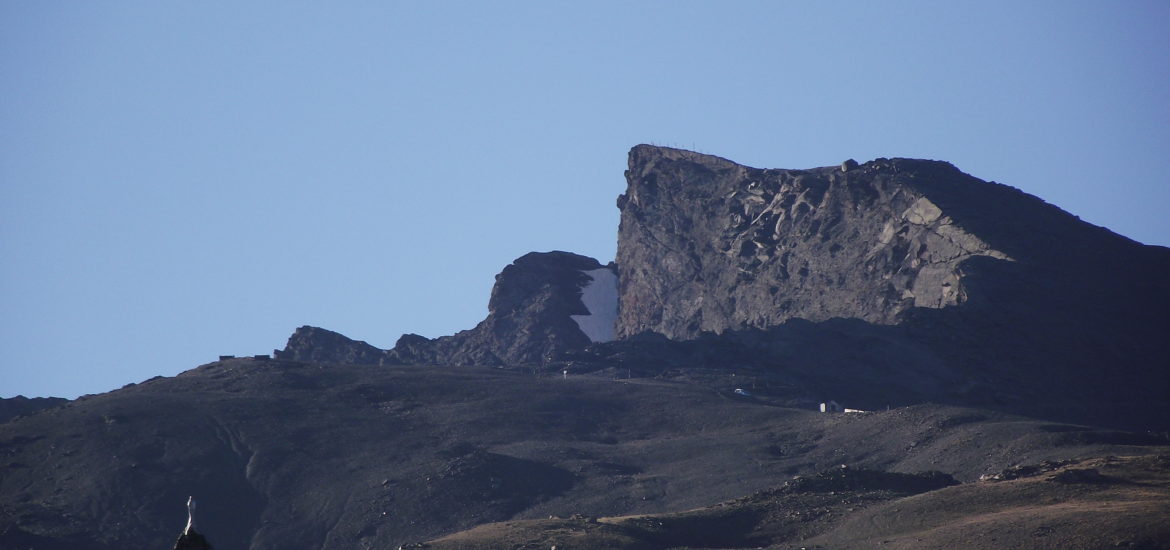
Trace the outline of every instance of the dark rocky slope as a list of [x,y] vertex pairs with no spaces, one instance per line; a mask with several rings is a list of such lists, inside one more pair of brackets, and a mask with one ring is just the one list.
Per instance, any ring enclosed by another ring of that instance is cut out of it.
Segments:
[[534,376],[527,370],[393,366],[381,367],[234,359],[70,403],[0,424],[0,549],[53,548],[168,548],[187,516],[182,504],[190,494],[199,500],[199,530],[219,548],[391,548],[492,522],[581,514],[593,517],[672,512],[700,507],[777,486],[794,475],[815,473],[845,463],[857,468],[910,473],[939,469],[966,483],[1019,463],[1102,455],[1166,452],[1165,439],[1039,421],[975,410],[927,405],[860,415],[830,415],[780,406],[764,388],[753,399],[735,395],[732,378],[704,382],[576,376]]
[[775,488],[709,507],[684,512],[608,518],[558,518],[490,524],[432,541],[425,547],[434,550],[454,550],[462,548],[603,548],[626,550],[689,548],[860,549],[864,548],[897,549],[1029,549],[1170,548],[1170,527],[1162,520],[1170,499],[1170,456],[1117,457],[1037,465],[1038,475],[1004,482],[987,481],[948,487],[945,476],[895,474],[840,468],[794,479]]
[[[1073,491],[1009,480],[1021,495],[1063,503],[1046,509],[1002,507],[973,481],[1015,465],[1089,457],[1165,453],[1170,419],[1169,252],[1124,239],[1006,186],[982,182],[945,163],[897,159],[806,170],[760,170],[685,151],[639,145],[631,153],[616,266],[564,252],[526,254],[497,275],[486,319],[472,329],[436,339],[407,334],[389,351],[320,328],[300,327],[274,359],[231,359],[73,402],[2,403],[14,417],[0,425],[0,549],[157,548],[171,544],[188,494],[201,500],[201,530],[221,548],[390,548],[496,522],[558,517],[608,517],[636,547],[789,543],[788,526],[831,547],[858,547],[841,525],[892,525],[867,532],[915,548],[913,538],[951,547],[970,533],[896,514],[903,499],[927,510],[961,506],[967,515],[942,520],[979,525],[984,508],[1030,514],[1024,528],[1046,529],[1046,515],[1108,497],[1140,511],[1108,520],[1141,536],[1134,544],[1164,544],[1165,532],[1151,527],[1150,500],[1124,483]],[[885,480],[937,469],[966,485],[919,494],[860,484],[837,491],[785,491],[783,481],[845,464]],[[1150,475],[1128,470],[1114,477],[1165,488],[1156,459]],[[811,412],[828,398],[871,413],[842,415]],[[664,527],[698,524],[733,537],[715,541]],[[1038,542],[1016,527],[989,525],[1017,547]],[[654,513],[660,526],[619,518]],[[1101,542],[1084,532],[1051,540]],[[1056,472],[1077,483],[1098,478]],[[719,509],[681,513],[723,501]]]
[[62,405],[69,401],[63,398],[49,397],[39,397],[29,398],[19,395],[12,398],[0,398],[0,422],[5,422],[15,417],[34,413],[41,410]]

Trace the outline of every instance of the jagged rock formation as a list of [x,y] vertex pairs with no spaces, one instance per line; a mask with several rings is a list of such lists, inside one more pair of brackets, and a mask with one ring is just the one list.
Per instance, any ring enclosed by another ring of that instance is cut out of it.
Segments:
[[[819,321],[834,317],[850,317],[889,324],[908,307],[953,305],[964,298],[956,272],[958,262],[973,254],[1004,255],[953,226],[929,200],[906,192],[905,187],[891,181],[902,161],[869,164],[861,171],[853,164],[809,170],[757,170],[716,157],[671,149],[641,146],[631,150],[627,192],[618,199],[622,217],[619,233],[618,264],[622,266],[622,302],[617,331],[623,337],[651,330],[675,339],[693,338],[703,331],[720,332],[730,329],[773,326],[793,317]],[[958,239],[942,237],[948,232]]]
[[943,308],[990,297],[971,293],[979,284],[979,266],[1020,262],[1031,268],[1080,264],[1091,255],[1134,256],[1136,243],[1089,225],[1019,190],[971,177],[945,162],[904,159],[878,159],[871,162],[805,170],[766,170],[746,167],[718,157],[662,147],[638,146],[630,152],[627,192],[617,200],[622,213],[617,258],[621,276],[621,298],[617,332],[619,338],[651,330],[675,339],[693,338],[702,332],[777,325],[792,318],[820,321],[836,317],[859,319],[878,324],[895,324],[912,308]]
[[[648,373],[673,368],[750,366],[761,371],[783,369],[783,374],[807,389],[809,400],[840,396],[871,405],[899,405],[930,401],[979,406],[1062,419],[1131,428],[1164,426],[1158,411],[1170,412],[1170,338],[1170,250],[1145,246],[1092,225],[1017,189],[968,176],[946,162],[890,158],[803,170],[763,170],[700,153],[642,145],[630,151],[627,192],[617,200],[622,212],[616,266],[564,252],[525,255],[498,274],[486,319],[473,329],[434,339],[405,334],[389,352],[320,329],[300,328],[277,357],[290,360],[364,364],[547,365],[560,360],[573,371],[620,368]],[[647,332],[665,337],[632,341],[630,337]]]
[[[712,156],[662,147],[638,146],[631,150],[627,192],[617,201],[622,213],[617,259],[620,293],[616,331],[619,340],[649,331],[676,341],[747,329],[780,329],[750,337],[735,335],[726,342],[749,342],[755,364],[770,365],[818,377],[820,385],[864,390],[871,395],[900,394],[907,400],[945,400],[1079,421],[1132,427],[1159,427],[1170,410],[1170,276],[1170,249],[1142,245],[1081,220],[1015,188],[976,179],[943,162],[896,159],[805,170],[760,170]],[[785,335],[810,331],[785,327],[796,320],[816,321],[813,342],[832,337],[854,344],[828,363],[808,352],[827,348],[793,343]],[[646,355],[670,357],[664,349]]]
[[[1087,456],[1166,454],[1170,409],[1170,251],[1144,246],[1089,224],[1010,187],[980,181],[945,163],[896,159],[805,170],[760,170],[686,151],[640,146],[632,150],[616,266],[564,252],[525,255],[498,274],[485,320],[469,331],[434,339],[407,334],[389,351],[316,327],[300,327],[276,357],[228,358],[183,373],[64,403],[0,402],[0,409],[26,412],[0,424],[0,548],[164,548],[173,542],[171,503],[196,492],[218,513],[204,520],[216,543],[226,548],[392,548],[481,525],[515,543],[513,525],[530,525],[536,538],[585,525],[602,539],[580,539],[578,546],[614,546],[608,535],[635,536],[628,548],[794,545],[815,534],[829,547],[855,547],[873,540],[934,541],[946,548],[973,540],[966,527],[987,519],[987,489],[1018,491],[1030,528],[1011,527],[988,546],[1027,546],[1072,504],[1098,522],[1060,539],[1053,547],[1162,543],[1166,461],[1156,456],[1129,470],[1102,460],[1036,480],[972,483],[1018,463],[1056,464]],[[943,471],[965,484],[901,500],[898,472]],[[776,480],[850,463],[828,477],[777,488]],[[1131,502],[1124,515],[1101,520],[1097,497]],[[830,399],[873,413],[816,414],[816,402]],[[415,364],[520,366],[514,369],[418,368]],[[901,507],[947,511],[924,524]],[[861,469],[887,472],[871,479]]]
[[354,341],[334,332],[314,327],[301,327],[291,336],[285,349],[276,351],[277,358],[287,360],[357,364],[432,364],[498,366],[505,365],[537,365],[549,362],[568,350],[579,350],[593,342],[613,339],[613,323],[617,307],[615,266],[603,266],[595,259],[566,252],[554,251],[545,253],[530,253],[516,260],[497,275],[488,306],[488,316],[474,328],[434,339],[412,334],[403,335],[392,350],[381,350],[364,342]]

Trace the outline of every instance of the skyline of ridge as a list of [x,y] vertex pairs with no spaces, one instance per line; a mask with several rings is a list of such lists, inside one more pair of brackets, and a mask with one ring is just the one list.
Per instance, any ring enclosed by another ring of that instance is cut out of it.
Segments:
[[944,159],[972,176],[1020,188],[1085,220],[1145,244],[1170,245],[1170,190],[1159,162],[1169,157],[1170,37],[1161,28],[1170,6],[1153,0],[1117,6],[1088,2],[958,4],[944,14],[927,2],[905,1],[875,6],[847,3],[804,6],[755,1],[732,4],[599,2],[588,6],[457,3],[280,8],[274,3],[222,6],[123,4],[109,6],[8,3],[0,8],[0,194],[0,251],[7,260],[0,283],[0,397],[95,394],[158,375],[173,375],[226,354],[270,353],[299,325],[322,326],[385,349],[407,331],[435,337],[471,327],[484,317],[493,274],[528,251],[567,250],[607,262],[613,258],[626,151],[639,142],[692,149],[753,167],[801,169],[883,157]]

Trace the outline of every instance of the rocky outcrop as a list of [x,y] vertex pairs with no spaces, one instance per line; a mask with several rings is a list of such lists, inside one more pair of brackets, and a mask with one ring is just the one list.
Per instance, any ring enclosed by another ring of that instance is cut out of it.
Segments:
[[[620,517],[657,529],[647,514],[689,509],[680,524],[703,538],[652,539],[651,547],[743,547],[816,538],[789,529],[795,522],[833,521],[859,511],[865,525],[885,525],[857,508],[871,497],[950,486],[951,477],[876,473],[936,470],[967,480],[1017,464],[1041,461],[1042,476],[975,485],[998,490],[1033,482],[1056,497],[1122,485],[1148,492],[1150,475],[1121,483],[1111,458],[1068,469],[1067,458],[1145,454],[1163,486],[1170,405],[1170,250],[1141,245],[1078,219],[1019,190],[970,177],[947,163],[893,158],[806,170],[760,170],[698,153],[640,145],[631,152],[616,266],[566,252],[532,253],[519,258],[497,275],[486,318],[472,329],[436,339],[407,334],[389,351],[317,327],[299,327],[275,358],[225,359],[183,373],[68,402],[0,399],[0,414],[23,414],[0,425],[0,548],[163,548],[172,541],[170,501],[197,491],[211,506],[206,530],[222,548],[396,548],[484,523],[573,514],[575,525],[613,526],[576,515]],[[566,377],[503,370],[394,367],[394,363],[525,366],[571,371]],[[985,517],[986,495],[953,499],[960,489],[934,491],[930,509],[968,508]],[[782,529],[795,538],[705,538],[751,525]],[[899,528],[821,544],[846,548],[908,532]],[[1141,504],[1150,511],[1115,532],[1162,524],[1158,506]],[[867,414],[814,414],[828,399]],[[806,474],[772,490],[726,501],[795,474]],[[200,542],[192,519],[175,549]],[[695,524],[697,507],[717,502],[706,520]],[[972,538],[964,533],[934,546],[953,547]],[[816,474],[819,469],[847,463],[859,466]],[[1087,499],[1083,509],[1098,513],[1098,500]],[[1017,540],[1036,542],[1031,528]]]
[[[581,349],[592,342],[612,339],[612,320],[616,312],[616,291],[604,291],[602,287],[616,284],[613,266],[603,266],[595,259],[566,252],[555,251],[544,253],[530,253],[516,260],[497,275],[488,306],[488,316],[472,329],[432,340],[416,335],[404,335],[391,352],[397,360],[407,363],[470,365],[512,365],[541,364],[554,359],[565,351]],[[593,311],[583,303],[583,296],[589,297]]]
[[656,375],[670,370],[749,367],[763,373],[780,369],[810,397],[834,395],[873,407],[930,401],[963,404],[1076,421],[1132,427],[1155,425],[1145,420],[1170,408],[1170,340],[1170,250],[1145,246],[1085,222],[1035,197],[1008,186],[977,179],[942,161],[885,159],[803,170],[756,169],[713,156],[663,147],[637,146],[630,153],[627,192],[618,199],[621,214],[616,265],[603,266],[593,259],[565,252],[533,253],[519,258],[497,275],[486,318],[473,329],[434,339],[408,333],[388,352],[322,329],[300,328],[277,358],[335,363],[521,366],[557,364],[578,372],[614,369]]
[[673,338],[691,338],[704,331],[773,326],[795,317],[818,321],[836,317],[855,318],[882,324],[894,323],[909,307],[937,308],[960,304],[968,299],[961,264],[975,255],[1011,262],[1010,256],[966,229],[916,185],[919,178],[973,179],[946,163],[897,159],[806,170],[763,170],[742,166],[722,158],[660,147],[640,146],[631,150],[627,192],[617,202],[622,212],[617,261],[621,269],[621,306],[616,330],[620,337],[651,330]]
[[283,350],[274,350],[275,357],[280,360],[323,363],[360,364],[398,364],[392,355],[363,341],[352,340],[338,333],[321,328],[303,325],[292,334]]
[[[886,393],[916,400],[945,400],[1089,422],[1134,426],[1170,407],[1170,343],[1164,334],[1170,333],[1170,250],[1145,246],[1088,223],[1017,189],[971,177],[945,162],[904,159],[884,159],[809,170],[766,170],[746,167],[718,157],[662,147],[638,146],[630,152],[627,192],[620,197],[618,339],[653,331],[675,341],[697,339],[735,348],[742,336],[715,341],[705,335],[780,328],[748,339],[763,352],[749,351],[754,363],[772,362],[814,377],[822,387],[852,388],[859,398]],[[838,337],[844,356],[827,347],[779,337],[803,332],[793,321],[816,323],[812,334]],[[621,356],[646,346],[616,346],[595,353]],[[651,357],[671,357],[667,352],[649,352]]]
[[554,251],[545,253],[530,253],[516,260],[497,275],[488,306],[488,316],[475,327],[452,335],[431,339],[415,334],[402,335],[392,350],[384,350],[324,329],[306,326],[298,329],[290,338],[284,350],[276,350],[276,359],[297,361],[354,364],[423,364],[508,366],[544,364],[571,350],[580,350],[591,343],[612,340],[617,307],[617,283],[614,265],[604,266],[594,259],[566,252]]
[[[1121,265],[1141,266],[1137,286],[1151,287],[1150,273],[1167,264],[1165,249],[1145,247],[1081,220],[1016,189],[968,176],[946,162],[905,159],[877,159],[860,165],[849,160],[840,166],[802,170],[756,169],[713,156],[663,147],[637,146],[629,153],[628,190],[617,200],[621,213],[617,258],[620,269],[620,307],[616,331],[619,338],[650,330],[674,339],[693,338],[702,332],[774,326],[795,318],[817,321],[840,317],[880,324],[897,324],[909,311],[1015,300],[1021,283],[1058,289],[1066,300],[1123,276]],[[1152,297],[1165,301],[1167,285],[1155,282]],[[1135,294],[1123,291],[1117,302],[1134,301]]]

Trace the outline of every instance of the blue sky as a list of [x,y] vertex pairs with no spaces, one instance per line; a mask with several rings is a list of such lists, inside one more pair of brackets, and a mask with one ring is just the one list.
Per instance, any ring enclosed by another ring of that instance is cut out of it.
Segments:
[[948,160],[975,176],[1020,187],[1083,218],[1146,244],[1170,245],[1170,189],[1163,164],[1170,158],[1170,3],[1162,1],[1090,2],[889,2],[239,2],[7,2],[0,2],[0,386],[2,397],[95,394],[158,375],[172,375],[227,354],[270,353],[299,325],[318,325],[387,348],[405,331],[435,337],[471,327],[483,317],[494,274],[526,251],[569,250],[607,261],[613,258],[626,152],[644,142],[695,149],[758,167],[803,168],[897,156]]

